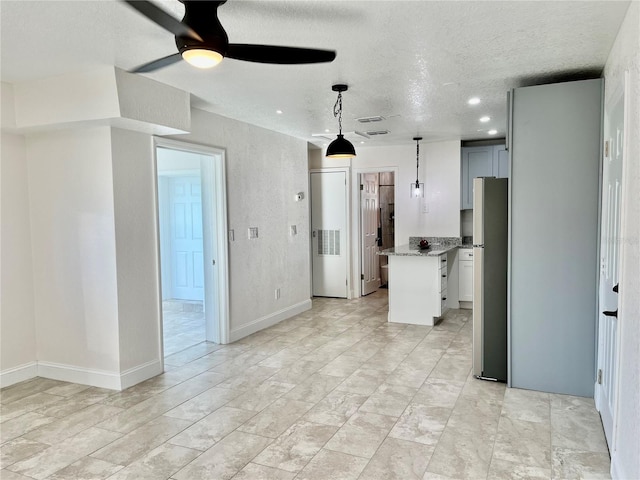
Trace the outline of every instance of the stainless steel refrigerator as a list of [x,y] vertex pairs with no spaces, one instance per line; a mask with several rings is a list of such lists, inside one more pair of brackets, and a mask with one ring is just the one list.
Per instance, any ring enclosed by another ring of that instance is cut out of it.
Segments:
[[477,378],[507,382],[507,273],[508,251],[508,178],[500,178],[486,177],[474,179],[473,188],[473,329],[473,373]]

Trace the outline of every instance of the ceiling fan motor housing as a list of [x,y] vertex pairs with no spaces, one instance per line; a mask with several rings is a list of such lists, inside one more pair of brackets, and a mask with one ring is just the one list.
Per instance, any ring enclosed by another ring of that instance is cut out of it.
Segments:
[[226,57],[229,42],[228,37],[218,18],[217,13],[218,7],[227,1],[220,1],[181,0],[185,7],[185,13],[182,22],[191,27],[196,33],[202,37],[202,42],[196,39],[190,37],[180,36],[175,36],[176,46],[181,54],[186,50],[198,48],[216,51]]

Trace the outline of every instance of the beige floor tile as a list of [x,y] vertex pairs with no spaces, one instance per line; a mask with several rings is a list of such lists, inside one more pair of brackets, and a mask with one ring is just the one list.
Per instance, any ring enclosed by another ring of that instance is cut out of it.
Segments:
[[336,390],[365,395],[372,395],[378,387],[389,377],[389,372],[369,369],[359,369],[354,372],[337,386]]
[[242,425],[238,430],[271,438],[276,438],[282,434],[301,417],[313,407],[313,403],[283,398],[273,403],[268,407]]
[[280,369],[277,373],[270,378],[270,380],[276,381],[284,383],[299,384],[304,382],[317,373],[327,362],[323,362],[299,360],[295,363],[285,368]]
[[533,422],[546,423],[550,423],[550,397],[548,393],[512,388],[506,388],[502,411],[502,415],[513,419]]
[[383,443],[362,473],[361,478],[368,480],[421,480],[423,476],[433,452],[433,447],[409,441],[387,438]]
[[160,445],[183,430],[190,426],[192,422],[180,419],[161,416],[143,425],[127,434],[105,447],[92,453],[93,457],[108,461],[116,464],[127,465],[141,456]]
[[121,470],[110,478],[109,476],[109,480],[149,480],[166,479],[200,455],[200,451],[169,444],[163,444]]
[[202,451],[205,451],[241,425],[246,421],[255,415],[255,412],[225,406],[220,408],[184,430],[168,440],[168,443]]
[[64,468],[47,478],[47,480],[101,480],[109,477],[123,468],[123,465],[117,465],[101,460],[90,457],[85,457]]
[[551,469],[519,464],[497,459],[494,457],[491,462],[489,470],[488,478],[494,480],[551,480]]
[[5,480],[32,480],[32,478],[7,470],[2,469],[4,470],[0,470],[0,479]]
[[297,472],[303,469],[306,465],[336,432],[337,427],[302,421],[293,425],[255,458],[253,462],[263,465],[272,467],[291,472]]
[[294,388],[296,384],[284,383],[270,380],[266,380],[254,389],[246,392],[238,396],[229,402],[228,406],[247,410],[251,410],[259,412]]
[[466,381],[472,367],[471,358],[467,355],[451,355],[446,352],[431,373],[429,377],[444,379],[451,379],[455,380]]
[[458,430],[446,427],[436,447],[427,469],[430,472],[461,479],[487,478],[494,440],[492,435],[486,436],[473,432]]
[[38,480],[42,480],[52,474],[66,467],[88,455],[92,452],[114,441],[119,438],[122,434],[99,429],[94,427],[90,427],[82,432],[42,451],[35,455],[10,466],[9,470],[34,478]]
[[292,480],[297,474],[253,463],[248,463],[237,475],[233,476],[233,480]]
[[[109,406],[108,401],[111,396],[120,393],[112,390],[95,387],[89,387],[79,392],[43,407],[36,410],[36,412],[47,416],[62,418],[77,412],[88,406],[101,403]],[[115,407],[128,408],[117,405],[109,405]],[[82,387],[86,387],[84,384]]]
[[605,439],[602,433],[602,425],[597,411],[589,409],[583,408],[576,410],[554,410],[552,407],[551,414],[551,436],[552,446],[557,447],[561,447],[575,450],[608,453],[608,448]]
[[553,447],[553,457],[552,478],[555,480],[574,480],[591,479],[606,480],[610,479],[610,459],[608,453],[602,453],[581,451],[570,449]]
[[34,412],[30,412],[7,421],[0,425],[0,444],[7,442],[35,429],[53,422],[57,419],[53,417],[48,417]]
[[342,377],[347,377],[357,370],[363,362],[361,359],[352,356],[340,355],[317,372],[321,374]]
[[4,468],[16,462],[34,455],[50,447],[49,445],[24,438],[25,437],[20,437],[0,445],[0,468]]
[[360,474],[368,463],[367,459],[354,456],[343,453],[322,449],[306,466],[297,476],[295,480],[357,480]]
[[52,445],[59,442],[103,421],[123,411],[123,409],[105,405],[96,404],[85,408],[73,414],[33,430],[25,435],[26,438],[40,442]]
[[413,361],[408,361],[405,359],[394,371],[390,373],[386,381],[386,383],[393,385],[398,385],[410,387],[417,389],[421,387],[426,379],[429,375],[436,364],[435,362],[431,365],[420,363],[417,367]]
[[63,383],[63,384],[52,387],[44,391],[46,393],[66,397],[72,396],[91,388],[89,385],[83,385],[71,383]]
[[445,407],[453,409],[465,383],[461,381],[432,378],[427,378],[422,386],[414,397],[412,402],[427,405]]
[[485,398],[489,398],[498,402],[502,403],[504,399],[506,387],[505,383],[483,380],[478,379],[470,374],[467,378],[461,394],[464,396],[472,396]]
[[222,388],[226,388],[234,390],[241,390],[245,391],[254,389],[261,383],[278,372],[278,368],[263,367],[255,365],[245,369],[243,373],[237,374],[221,383],[218,386]]
[[170,417],[193,421],[198,421],[237,397],[242,392],[217,387],[213,387],[190,399],[169,411],[163,414]]
[[68,383],[65,382],[37,377],[2,389],[0,392],[0,404],[4,405],[14,402],[18,400],[22,400],[37,393],[44,392],[49,389],[58,386],[66,385]]
[[494,447],[493,458],[520,464],[543,468],[544,469],[551,470],[551,429],[549,424],[516,420],[503,416],[499,420],[498,432]]
[[443,431],[451,413],[450,409],[446,407],[429,406],[420,404],[410,403],[389,434],[390,437],[400,439],[412,441],[428,445],[436,445]]
[[341,426],[355,413],[368,398],[366,395],[356,394],[334,390],[312,408],[303,418],[309,421],[328,425]]
[[333,390],[343,381],[343,377],[334,377],[315,373],[302,383],[298,385],[284,396],[286,398],[316,403],[323,399],[328,394]]
[[351,417],[335,434],[327,443],[324,448],[330,450],[366,458],[371,458],[375,453],[395,423],[398,418],[363,412],[358,412]]
[[236,431],[227,436],[172,476],[175,480],[227,480],[231,478],[268,445],[273,440],[263,437]]
[[414,388],[396,385],[390,385],[385,383],[380,386],[368,399],[361,407],[362,411],[397,417],[401,415],[416,393],[418,389]]
[[10,403],[0,405],[0,417],[3,423],[12,419],[54,403],[64,398],[60,396],[47,394],[48,393],[39,392]]

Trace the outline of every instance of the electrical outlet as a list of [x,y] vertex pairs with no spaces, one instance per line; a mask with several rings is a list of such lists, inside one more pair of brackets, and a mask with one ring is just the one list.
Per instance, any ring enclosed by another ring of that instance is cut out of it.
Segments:
[[280,288],[276,288],[275,291],[275,295],[274,295],[276,300],[280,299]]
[[258,227],[249,227],[248,232],[248,238],[250,239],[254,239],[258,238]]
[[297,235],[297,229],[296,225],[291,225],[290,228],[290,235],[293,236]]
[[426,200],[423,202],[422,209],[422,213],[429,213],[429,205],[427,201]]

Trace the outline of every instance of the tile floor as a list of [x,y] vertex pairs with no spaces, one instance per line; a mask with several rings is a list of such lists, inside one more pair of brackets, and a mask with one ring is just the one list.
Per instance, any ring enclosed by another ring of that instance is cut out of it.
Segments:
[[164,350],[165,356],[173,354],[200,343],[206,339],[205,324],[203,308],[203,303],[195,301],[167,300],[163,302],[163,332]]
[[161,479],[308,480],[325,479],[344,480],[546,479],[609,478],[609,458],[598,414],[591,399],[512,389],[471,378],[471,328],[469,310],[450,311],[442,323],[434,328],[386,323],[387,298],[385,289],[359,300],[314,299],[312,310],[228,346],[201,343],[168,356],[166,373],[121,392],[43,379],[27,381],[1,390],[0,479],[47,479]]

